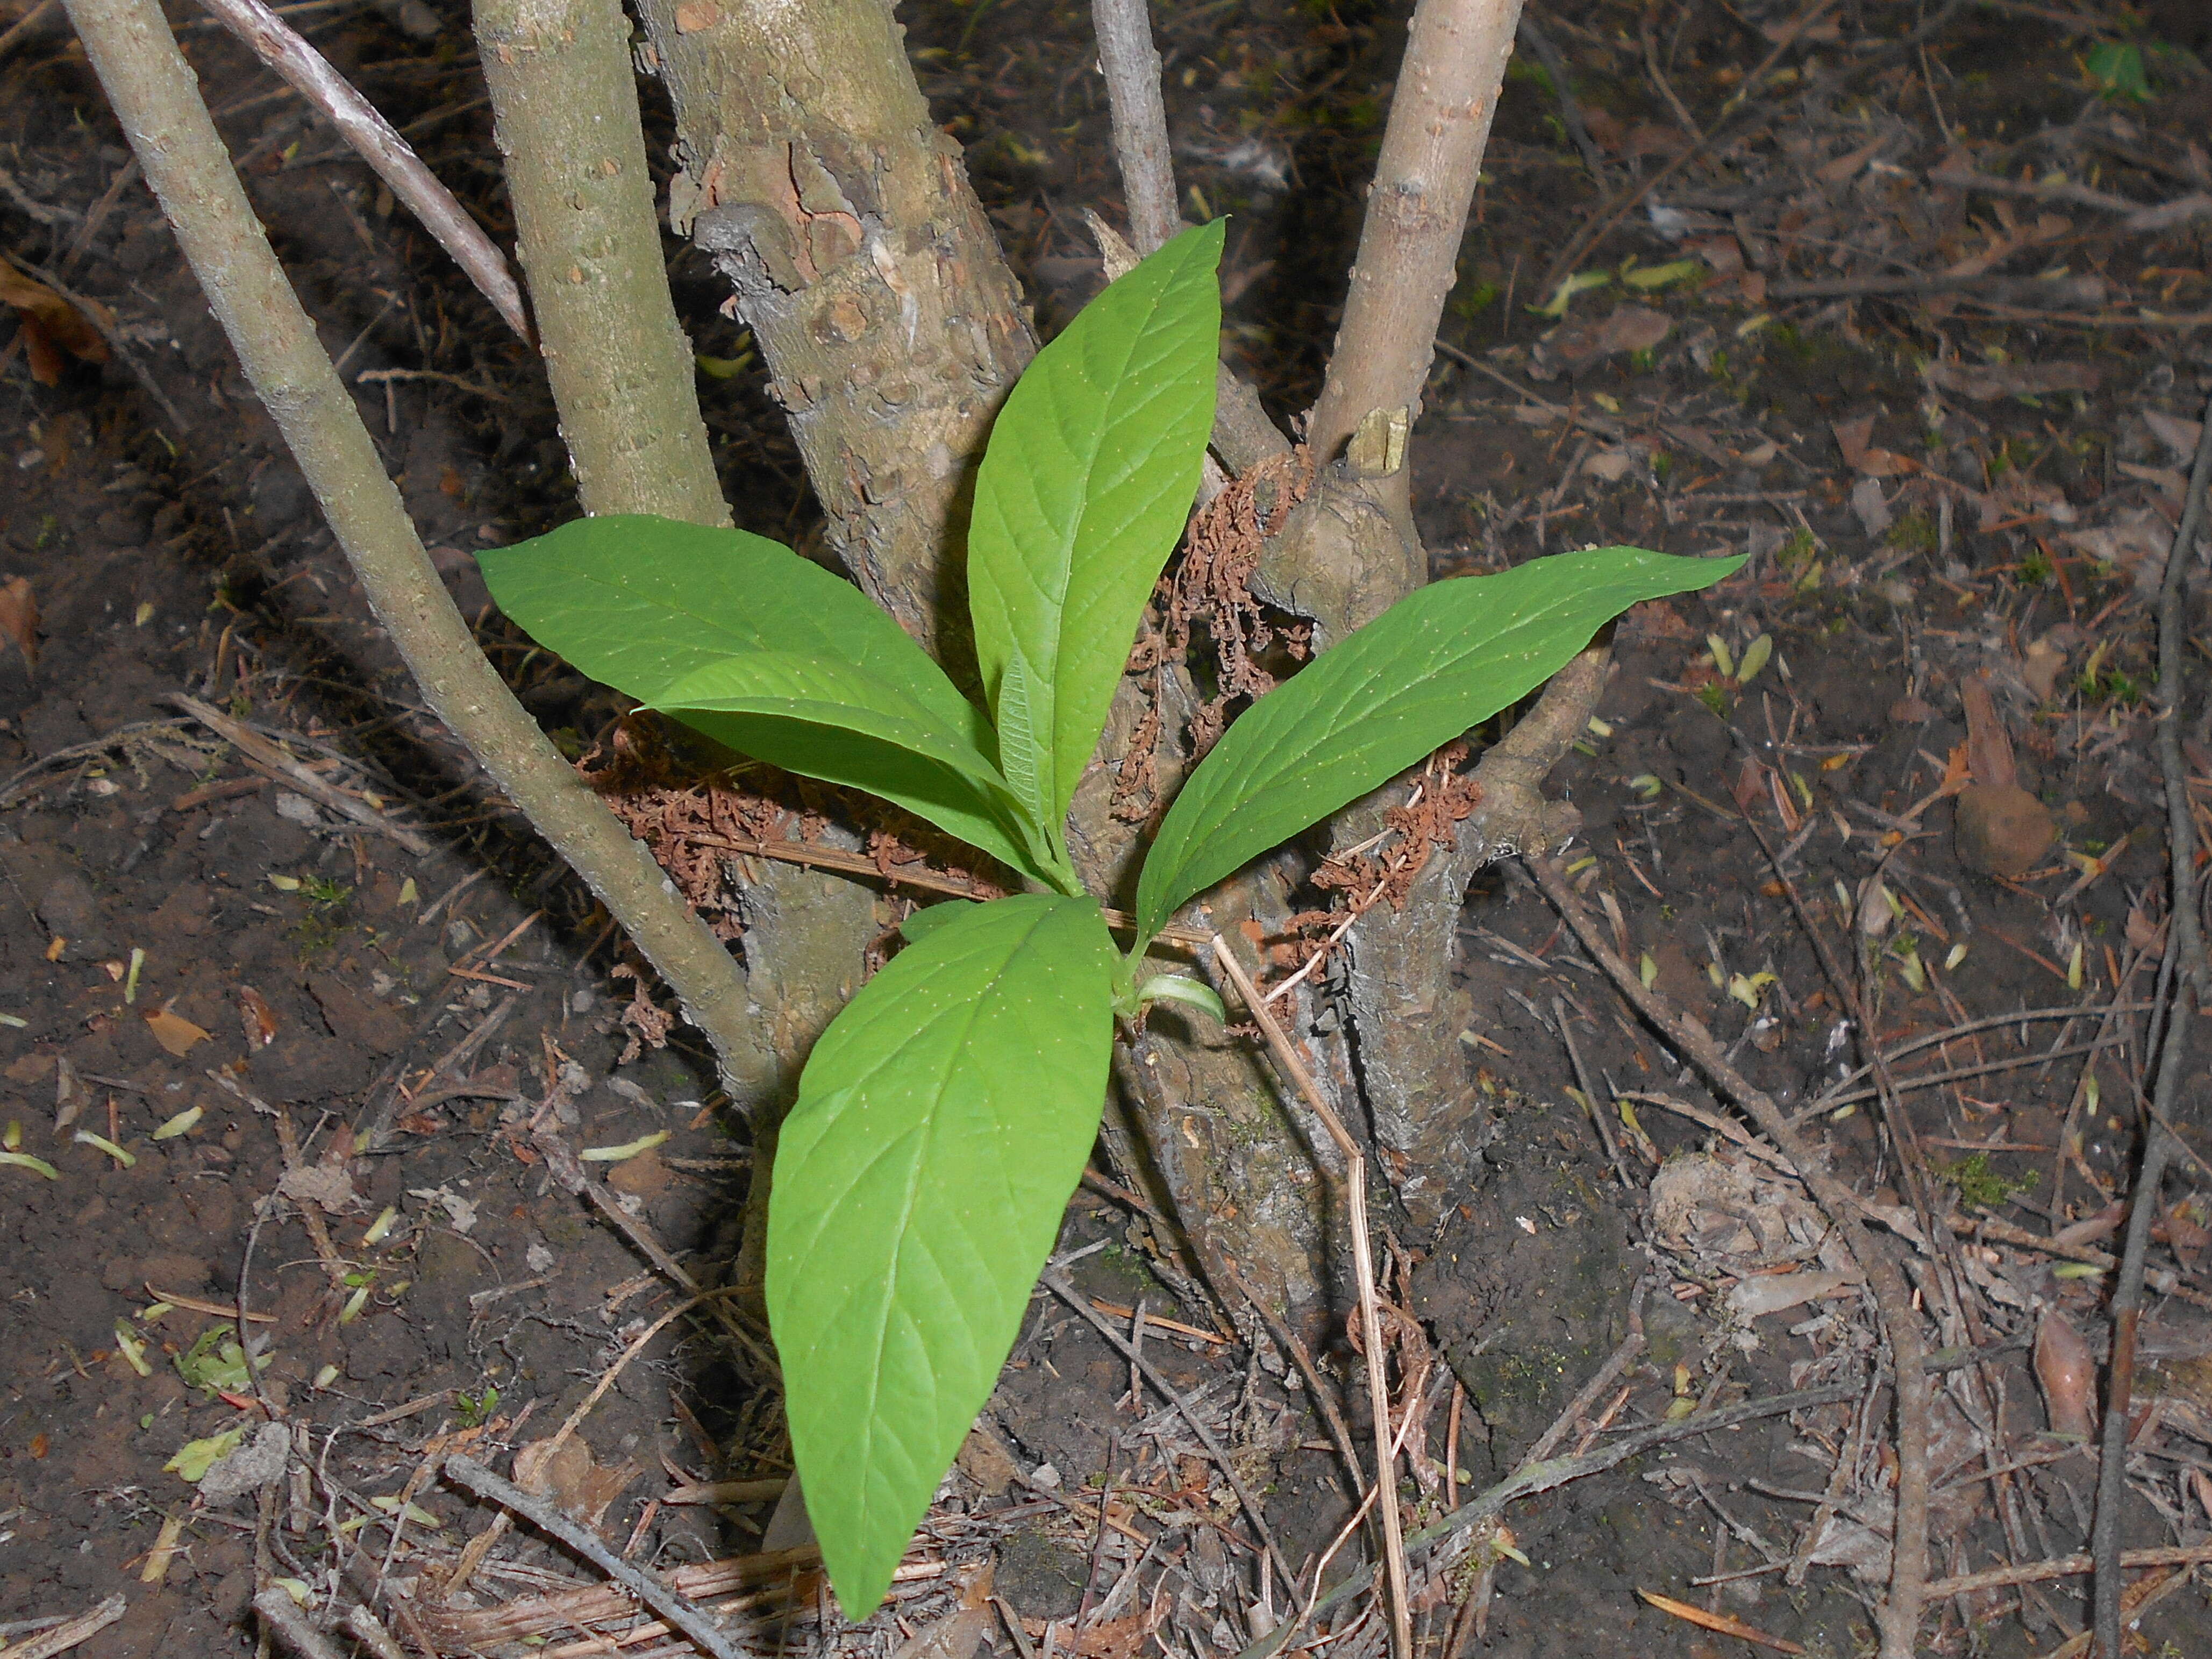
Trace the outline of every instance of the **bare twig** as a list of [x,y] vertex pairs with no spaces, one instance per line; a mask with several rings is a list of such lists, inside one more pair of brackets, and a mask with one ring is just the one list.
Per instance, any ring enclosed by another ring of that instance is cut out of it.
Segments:
[[1232,986],[1262,1031],[1272,1055],[1305,1103],[1323,1125],[1344,1160],[1350,1236],[1376,1458],[1375,1485],[1379,1495],[1392,1626],[1393,1651],[1398,1659],[1410,1659],[1413,1654],[1408,1587],[1401,1518],[1398,1514],[1391,1412],[1385,1372],[1386,1358],[1370,1238],[1366,1197],[1366,1166],[1362,1151],[1322,1095],[1304,1063],[1250,978],[1219,934],[1212,940],[1211,960]]
[[1930,1395],[1911,1291],[1898,1266],[1877,1247],[1865,1227],[1856,1196],[1822,1166],[1773,1101],[1735,1071],[1707,1030],[1689,1023],[1643,983],[1636,970],[1617,955],[1553,863],[1531,857],[1525,863],[1589,956],[1605,971],[1622,996],[1743,1110],[1785,1157],[1845,1240],[1871,1288],[1897,1379],[1896,1419],[1898,1480],[1889,1599],[1879,1615],[1882,1659],[1912,1659],[1926,1577],[1928,1475],[1926,1448]]
[[1694,143],[1703,143],[1705,135],[1666,76],[1660,59],[1656,35],[1656,3],[1646,6],[1640,21],[1640,35],[1648,75],[1688,137]]
[[1227,1453],[1193,1408],[1137,1347],[1057,1273],[1047,1271],[1038,1281],[1091,1323],[1127,1361],[1140,1373],[1185,1419],[1212,1462],[1219,1468],[1285,1583],[1292,1582],[1294,1572],[1268,1528],[1261,1508],[1237,1471]]
[[253,1607],[270,1628],[303,1659],[342,1659],[337,1646],[309,1620],[282,1585],[271,1585],[253,1597]]
[[[547,1442],[545,1455],[549,1458],[569,1440],[627,1367],[666,1327],[708,1300],[729,1292],[715,1291],[688,1299],[665,1313],[636,1337],[602,1375],[592,1390]],[[465,1587],[509,1524],[508,1516],[502,1512],[468,1541],[453,1571],[441,1588],[447,1599]]]
[[[1856,1384],[1845,1383],[1821,1387],[1692,1415],[1624,1435],[1607,1447],[1578,1456],[1526,1464],[1503,1481],[1482,1492],[1443,1519],[1407,1538],[1408,1553],[1425,1552],[1494,1518],[1508,1504],[1606,1471],[1663,1444],[1697,1435],[1727,1430],[1748,1422],[1853,1399],[1859,1392]],[[1316,1601],[1310,1613],[1319,1614],[1370,1589],[1375,1577],[1371,1567],[1352,1573]],[[1288,1621],[1242,1650],[1236,1659],[1271,1659],[1294,1632]]]
[[554,1504],[533,1496],[470,1459],[458,1455],[447,1456],[442,1468],[447,1480],[525,1518],[631,1591],[665,1622],[715,1659],[739,1659],[740,1649],[727,1638],[719,1626],[687,1599],[671,1589],[657,1576],[622,1559],[592,1532],[573,1521]]
[[1600,1101],[1570,1028],[1570,1018],[1564,1000],[1555,997],[1553,1001],[1553,1023],[1565,1048],[1583,1096],[1585,1110],[1625,1192],[1638,1190],[1606,1116],[1604,1105]]
[[1929,173],[1929,182],[1939,186],[1979,193],[2047,202],[2060,202],[2125,216],[2123,228],[2136,234],[2160,231],[2212,215],[2212,194],[2200,191],[2164,204],[2144,204],[2066,180],[2017,180],[1982,173],[1971,168],[1940,167]]
[[234,746],[251,768],[361,825],[383,834],[417,857],[426,857],[434,851],[436,843],[418,830],[398,823],[366,801],[339,790],[279,747],[228,714],[199,700],[179,692],[167,699]]
[[1139,256],[1153,252],[1174,236],[1180,228],[1176,183],[1161,88],[1161,61],[1152,35],[1146,0],[1093,0],[1092,11],[1100,66],[1106,79],[1116,156],[1123,183],[1133,242]]
[[119,1594],[110,1596],[86,1613],[64,1620],[7,1649],[8,1659],[50,1659],[76,1646],[122,1618],[128,1607],[125,1597]]
[[1364,1498],[1369,1487],[1333,1389],[1326,1386],[1304,1343],[1267,1308],[1232,1264],[1224,1260],[1220,1268],[1231,1286],[1243,1297],[1267,1328],[1273,1338],[1287,1351],[1297,1367],[1350,1475],[1354,1498]]
[[43,23],[57,8],[59,0],[40,0],[40,3],[36,5],[0,34],[0,57],[3,57],[21,40],[26,37]]
[[[2094,1556],[2086,1553],[2010,1565],[1931,1582],[1928,1587],[1931,1599],[1937,1600],[1983,1590],[2085,1574],[2093,1571]],[[2200,1541],[2193,1544],[2131,1550],[2122,1553],[2117,1564],[2124,1570],[2189,1565],[2212,1561],[2212,1542]]]
[[534,337],[519,286],[501,251],[377,110],[314,48],[260,0],[201,0],[206,9],[322,113],[463,270],[518,336],[527,342]]
[[2105,1659],[2118,1659],[2121,1649],[2120,1540],[2134,1358],[2149,1234],[2157,1216],[2161,1182],[2178,1141],[2170,1124],[2188,1060],[2189,1031],[2198,1002],[2212,993],[2212,974],[2200,929],[2195,829],[2180,732],[2185,696],[2184,669],[2189,636],[2184,611],[2185,571],[2193,562],[2212,477],[2212,404],[2207,404],[2185,508],[2168,556],[2159,610],[2160,708],[2155,739],[2167,804],[2171,893],[2169,932],[2160,978],[2172,983],[2172,1005],[2158,1054],[2151,1121],[2134,1188],[2128,1228],[2112,1304],[2113,1322],[2092,1548],[2099,1564],[2094,1580],[2094,1626]]
[[1517,0],[1418,0],[1365,212],[1345,311],[1322,391],[1308,422],[1307,441],[1319,459],[1331,460],[1370,411],[1419,409],[1443,302],[1455,281],[1457,258],[1518,15]]
[[1516,27],[1519,42],[1534,52],[1541,64],[1558,106],[1561,122],[1582,156],[1591,178],[1602,191],[1609,182],[1603,155],[1591,135],[1570,85],[1567,67],[1556,46],[1542,31],[1531,13],[1524,7]]

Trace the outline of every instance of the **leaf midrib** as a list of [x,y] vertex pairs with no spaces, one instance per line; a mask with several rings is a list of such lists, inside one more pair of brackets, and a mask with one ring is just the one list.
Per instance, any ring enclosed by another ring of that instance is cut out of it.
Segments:
[[[921,1171],[927,1163],[939,1130],[947,1079],[941,1076],[930,1091],[920,1154],[914,1160],[899,1213],[899,1247],[892,1252],[883,1285],[883,1303],[888,1307],[896,1304],[898,1282],[910,1224],[918,1200]],[[986,994],[968,999],[959,1042],[947,1049],[947,1072],[963,1053],[984,1008],[996,996],[1013,963],[1054,912],[1047,908],[1029,922],[1018,941],[1007,949],[1003,963],[991,975]],[[872,1469],[890,1322],[886,1316],[876,1328],[873,1362],[870,1368],[862,1468]],[[872,1078],[895,1064],[924,1034],[915,1031],[867,1073]],[[896,1142],[848,1182],[841,1198],[849,1198],[865,1171],[896,1150]],[[872,1502],[872,1489],[864,1482],[860,1495],[864,1522]],[[847,1085],[848,1090],[863,1086],[865,1078]],[[972,1339],[973,1323],[963,1319],[963,1325]]]

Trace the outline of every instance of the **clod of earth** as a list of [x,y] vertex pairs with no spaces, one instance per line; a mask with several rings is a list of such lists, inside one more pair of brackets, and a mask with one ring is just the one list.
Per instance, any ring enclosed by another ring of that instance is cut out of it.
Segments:
[[2035,868],[2053,843],[2057,831],[2049,811],[2039,800],[2017,784],[1971,785],[1956,799],[1954,835],[1956,851],[1961,863],[1981,874],[2015,878]]

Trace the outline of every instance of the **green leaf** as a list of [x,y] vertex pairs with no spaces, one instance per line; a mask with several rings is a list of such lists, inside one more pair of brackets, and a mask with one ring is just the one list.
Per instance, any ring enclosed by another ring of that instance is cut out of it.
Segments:
[[899,689],[984,747],[990,734],[981,714],[896,623],[853,585],[775,542],[734,529],[706,527],[649,515],[611,515],[572,521],[542,537],[477,556],[486,580],[500,608],[544,645],[588,675],[644,702],[658,702],[667,686],[709,663],[757,650],[818,655],[847,662]]
[[928,934],[969,913],[975,908],[971,902],[956,899],[915,910],[902,921],[898,930],[910,945],[918,944]]
[[187,1441],[163,1467],[165,1472],[176,1474],[183,1480],[196,1486],[216,1464],[242,1443],[244,1434],[242,1428],[231,1428],[210,1437]]
[[865,1619],[878,1604],[915,1526],[996,1381],[1097,1132],[1107,1077],[1117,955],[1095,902],[1027,894],[969,907],[901,953],[862,988],[817,1043],[778,1140],[768,1233],[766,1297],[786,1383],[790,1431],[811,1517],[846,1615]]
[[969,539],[969,580],[980,668],[998,722],[1000,765],[1034,817],[1057,826],[1095,749],[1146,600],[1191,507],[1213,415],[1220,319],[1217,273],[1224,229],[1218,222],[1182,233],[1095,298],[1023,374],[997,420],[978,476]]
[[670,707],[670,689],[733,660],[769,653],[783,659],[782,684],[793,684],[793,659],[815,659],[857,678],[846,684],[880,714],[896,710],[908,743],[850,726],[840,714],[824,720],[787,711],[741,714],[697,708],[686,721],[726,746],[791,770],[877,792],[1016,868],[1042,875],[1005,787],[988,757],[996,741],[985,718],[895,622],[850,584],[775,543],[732,529],[705,527],[648,515],[611,515],[573,521],[543,537],[477,556],[495,600],[534,638],[583,672],[652,706]]
[[1636,602],[1705,587],[1738,569],[1742,558],[1699,560],[1618,546],[1540,558],[1497,575],[1447,580],[1417,591],[1319,658],[1241,715],[1182,788],[1147,857],[1138,890],[1139,951],[1180,904],[1247,862],[1378,785],[1540,685],[1586,645],[1600,626]]
[[999,772],[979,748],[897,686],[832,657],[763,649],[709,663],[665,687],[649,702],[728,746],[792,771],[864,789],[892,801],[1010,865],[1066,884],[1073,878],[1058,870],[1048,843],[1029,829],[1025,813]]
[[1187,975],[1166,974],[1152,976],[1135,991],[1135,1000],[1139,1006],[1155,1000],[1174,1000],[1200,1009],[1222,1025],[1229,1023],[1226,1010],[1218,993],[1212,987]]

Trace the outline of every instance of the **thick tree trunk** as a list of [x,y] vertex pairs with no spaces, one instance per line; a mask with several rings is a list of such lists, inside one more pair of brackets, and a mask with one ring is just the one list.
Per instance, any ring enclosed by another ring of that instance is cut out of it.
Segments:
[[967,179],[957,144],[932,123],[886,0],[642,0],[651,48],[676,107],[681,173],[672,189],[670,222],[710,254],[734,287],[734,309],[753,329],[824,511],[831,546],[858,581],[960,678],[969,678],[964,593],[958,560],[968,481],[999,403],[1034,352],[1035,340],[1015,283]]

